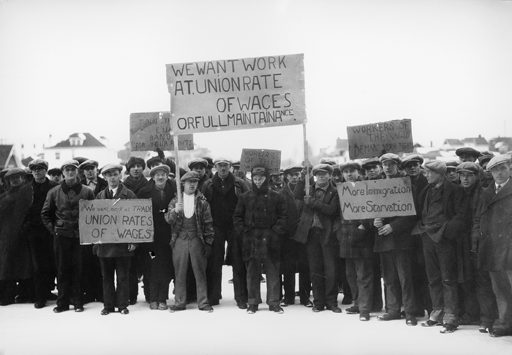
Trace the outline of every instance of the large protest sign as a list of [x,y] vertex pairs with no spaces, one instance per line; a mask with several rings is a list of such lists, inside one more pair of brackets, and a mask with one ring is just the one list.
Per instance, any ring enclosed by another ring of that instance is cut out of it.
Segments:
[[343,218],[347,220],[375,218],[384,218],[386,217],[416,215],[412,192],[411,182],[409,177],[403,178],[368,180],[355,182],[337,183],[337,189],[340,200],[340,205]]
[[154,232],[153,225],[152,206],[151,199],[144,199],[120,200],[109,199],[105,200],[79,200],[79,231],[81,244],[120,243],[135,243],[152,242]]
[[[174,150],[173,138],[171,134],[170,112],[151,112],[147,113],[134,113],[130,114],[130,137],[131,151],[153,151],[157,148],[164,150]],[[178,150],[194,150],[193,136],[190,134],[188,135],[182,135],[178,137]]]
[[404,119],[357,126],[351,126],[347,127],[347,131],[349,148],[349,155],[351,159],[356,159],[376,157],[386,153],[413,152],[412,128],[410,119]]
[[166,65],[168,89],[171,96],[172,133],[180,135],[188,133],[207,132],[302,124],[306,123],[303,54],[264,57],[172,64]]
[[279,174],[280,167],[281,163],[281,151],[277,150],[257,149],[243,149],[240,162],[240,170],[246,172],[250,172],[254,166],[264,166],[268,170],[270,174]]

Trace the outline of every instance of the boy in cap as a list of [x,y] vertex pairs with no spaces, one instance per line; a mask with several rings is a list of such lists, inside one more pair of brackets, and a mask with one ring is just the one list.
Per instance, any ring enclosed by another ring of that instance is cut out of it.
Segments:
[[423,248],[426,268],[433,309],[428,320],[421,325],[428,328],[442,323],[441,333],[453,333],[459,325],[458,270],[461,260],[458,260],[458,245],[467,234],[470,223],[470,212],[467,199],[461,187],[448,181],[445,176],[446,172],[446,163],[435,160],[425,163],[426,176],[429,184],[419,195],[418,210],[418,215],[421,219],[421,226],[425,232],[422,235]]
[[[103,243],[101,244],[95,244],[93,248],[93,253],[98,256],[100,262],[103,285],[103,298],[104,308],[101,312],[101,315],[107,315],[115,311],[116,306],[120,313],[124,315],[130,314],[128,308],[129,302],[129,276],[130,264],[136,248],[136,244],[120,243]],[[118,164],[106,164],[101,171],[106,180],[109,186],[97,194],[96,199],[106,200],[109,199],[136,199],[136,195],[121,183],[121,174],[123,167]],[[114,285],[114,277],[115,275],[116,285]]]
[[172,227],[171,245],[173,250],[173,261],[176,275],[175,282],[175,305],[170,307],[171,312],[185,310],[187,302],[187,272],[190,262],[196,282],[197,301],[199,310],[213,312],[213,307],[208,303],[206,277],[207,258],[211,255],[214,232],[210,206],[197,187],[201,177],[199,173],[192,171],[186,173],[182,178],[183,189],[182,202],[178,202],[178,197],[173,198],[169,205],[168,211],[165,216],[166,220]]
[[279,305],[280,278],[280,237],[285,233],[287,219],[286,202],[282,195],[270,189],[268,185],[268,174],[266,168],[262,166],[252,167],[251,174],[253,189],[241,195],[233,216],[234,227],[236,231],[236,238],[241,239],[242,249],[242,254],[247,270],[248,314],[254,314],[258,309],[258,305],[262,303],[260,291],[260,282],[263,264],[266,272],[267,280],[267,302],[270,311],[283,314],[284,310]]
[[338,289],[337,284],[337,269],[339,250],[338,242],[334,230],[335,221],[340,215],[339,197],[336,188],[329,183],[333,172],[333,167],[328,164],[319,164],[314,167],[312,172],[317,181],[312,185],[308,195],[303,198],[304,206],[295,237],[298,242],[305,244],[307,252],[314,300],[313,312],[320,312],[326,308],[335,313],[342,313],[337,304]]
[[455,152],[456,155],[460,158],[461,162],[476,162],[477,160],[481,155],[481,153],[477,150],[471,147],[461,147],[463,148],[458,148]]
[[91,200],[95,198],[93,191],[88,187],[82,185],[78,179],[78,161],[70,160],[63,163],[61,169],[64,175],[64,181],[59,185],[53,188],[48,193],[40,215],[45,226],[54,236],[54,246],[57,269],[57,276],[58,292],[57,305],[53,310],[56,314],[69,310],[69,305],[71,298],[73,299],[75,312],[83,312],[83,287],[82,283],[83,273],[83,251],[79,242],[78,220],[79,212],[79,199]]
[[205,181],[209,179],[209,178],[206,174],[206,169],[208,165],[208,163],[205,159],[201,158],[196,158],[192,160],[188,163],[188,165],[189,169],[198,173],[199,174],[199,178],[197,190],[200,192]]
[[493,327],[489,331],[490,335],[494,337],[508,336],[512,335],[512,230],[511,226],[512,216],[512,198],[511,167],[510,156],[504,155],[492,158],[486,168],[493,174],[494,184],[488,186],[482,193],[479,215],[475,223],[479,235],[478,244],[478,259],[480,268],[489,271],[497,303],[499,318],[494,322]]
[[47,172],[50,178],[50,180],[56,182],[57,184],[60,183],[63,177],[61,169],[57,168],[51,168],[53,169],[49,169],[48,172]]

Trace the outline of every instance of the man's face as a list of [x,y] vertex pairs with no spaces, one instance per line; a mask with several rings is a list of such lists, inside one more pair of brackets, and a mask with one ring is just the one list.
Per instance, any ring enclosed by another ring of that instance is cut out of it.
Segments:
[[203,178],[206,172],[206,167],[204,165],[200,164],[196,164],[192,166],[192,171],[199,173],[201,179]]
[[130,167],[129,174],[132,178],[137,179],[141,177],[142,176],[143,168],[141,164],[134,164],[134,165]]
[[461,184],[462,187],[467,188],[471,187],[472,186],[476,183],[477,179],[477,176],[473,173],[464,171],[459,173],[459,177]]
[[77,176],[77,168],[76,168],[72,166],[67,166],[63,171],[64,178],[67,182],[68,181],[76,180]]
[[509,179],[511,174],[510,167],[510,163],[503,163],[498,165],[491,168],[491,173],[494,179],[494,180],[497,184],[501,184],[505,182]]
[[382,163],[384,172],[387,177],[396,175],[398,171],[397,164],[395,161],[391,160],[387,160]]
[[226,163],[218,163],[214,166],[216,166],[217,172],[220,178],[226,178],[229,174],[230,164]]
[[428,183],[432,184],[436,184],[442,181],[443,177],[442,175],[436,172],[429,169],[425,169],[426,171],[426,176]]
[[467,154],[462,154],[460,157],[461,162],[475,162],[477,158],[473,155]]
[[121,175],[119,171],[117,170],[112,170],[105,173],[104,176],[108,182],[109,188],[113,189],[118,187],[121,179]]
[[241,170],[240,171],[240,167],[233,167],[233,174],[237,177],[241,179],[244,179],[246,176],[246,172],[245,172]]
[[283,180],[280,174],[276,175],[272,175],[271,177],[271,181],[275,184],[280,184],[284,181]]
[[445,175],[448,180],[455,183],[458,182],[459,179],[456,172],[456,169],[447,169],[447,170]]
[[153,177],[153,181],[154,180],[156,185],[160,187],[162,187],[166,184],[168,176],[164,171],[158,170],[160,171],[156,171]]
[[14,187],[22,185],[24,181],[23,177],[21,174],[18,174],[11,176],[9,182],[10,180],[10,185]]
[[84,173],[84,177],[85,176],[87,180],[92,180],[96,179],[97,175],[97,168],[94,166],[88,166],[83,169]]
[[345,180],[346,181],[352,182],[357,181],[357,180],[359,177],[359,171],[356,169],[352,167],[348,167],[343,169],[342,173]]
[[256,175],[252,177],[254,184],[259,188],[261,187],[266,179],[266,177],[262,175]]
[[377,179],[380,175],[382,172],[381,166],[378,164],[368,164],[370,165],[366,165],[365,169],[368,179],[373,180]]
[[292,185],[296,185],[301,175],[299,171],[295,171],[297,172],[294,172],[287,174],[287,178],[290,184],[291,183]]
[[328,184],[331,176],[332,175],[326,172],[320,171],[316,173],[316,182],[319,187],[322,187]]
[[39,182],[45,180],[47,171],[45,168],[39,166],[35,166],[31,171],[35,181]]
[[404,169],[406,173],[409,177],[415,177],[419,176],[421,172],[420,163],[415,161],[411,161],[405,165]]
[[50,180],[51,180],[57,183],[60,183],[62,179],[62,175],[50,175]]
[[184,193],[188,195],[190,195],[194,194],[197,188],[198,184],[198,180],[193,179],[189,179],[184,182]]

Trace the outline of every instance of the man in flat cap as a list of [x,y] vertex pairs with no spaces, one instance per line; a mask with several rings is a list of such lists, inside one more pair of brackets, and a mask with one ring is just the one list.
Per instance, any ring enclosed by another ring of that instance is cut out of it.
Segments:
[[54,236],[54,246],[57,268],[57,276],[58,292],[57,305],[53,310],[56,314],[69,310],[70,299],[73,299],[75,312],[83,312],[83,250],[80,245],[78,228],[79,210],[79,200],[93,200],[95,197],[93,192],[89,187],[82,185],[78,179],[78,161],[70,160],[63,163],[61,168],[65,180],[59,185],[53,188],[48,193],[40,215],[45,226]]
[[482,171],[479,176],[479,178],[482,184],[482,187],[485,188],[490,185],[494,183],[494,181],[491,172],[486,169],[489,162],[494,156],[494,155],[490,154],[485,154],[480,157],[479,156],[478,163],[482,169]]
[[49,169],[47,173],[49,175],[49,179],[52,181],[56,182],[57,184],[61,182],[63,178],[62,172],[60,168],[51,168],[53,169]]
[[460,184],[459,176],[458,175],[456,171],[456,169],[459,164],[458,162],[452,161],[448,161],[450,162],[446,162],[446,166],[447,170],[446,171],[446,179],[451,182],[455,184]]
[[[30,279],[32,276],[31,260],[29,246],[25,236],[21,232],[21,226],[24,218],[24,214],[17,213],[21,210],[26,211],[26,206],[30,204],[30,200],[26,201],[21,201],[19,193],[24,181],[25,171],[20,168],[12,168],[7,171],[4,178],[10,188],[0,196],[0,290],[3,290],[3,296],[0,292],[0,305],[5,306],[14,303],[17,295],[17,282],[25,286],[30,285]],[[18,296],[27,296],[20,293]]]
[[51,292],[54,288],[54,281],[56,277],[56,273],[55,258],[53,248],[53,236],[44,226],[41,216],[41,211],[45,201],[48,191],[58,185],[56,182],[49,180],[46,176],[48,164],[44,159],[35,159],[28,164],[34,178],[32,182],[23,186],[20,190],[20,201],[31,201],[31,203],[27,203],[22,213],[25,217],[22,230],[28,241],[30,249],[32,265],[35,296],[35,302],[34,307],[38,309],[42,308],[46,305],[46,301],[55,297]]
[[488,186],[482,194],[479,216],[476,222],[479,233],[478,248],[478,259],[480,268],[489,271],[497,303],[499,317],[494,323],[489,332],[491,336],[496,337],[512,335],[512,198],[511,167],[510,156],[506,155],[493,157],[489,162],[486,168],[493,174],[494,184]]
[[241,170],[241,165],[240,161],[234,161],[231,166],[233,175],[239,178],[247,185],[247,189],[250,190],[252,186],[252,181],[246,177],[247,173],[248,172]]
[[458,148],[455,152],[456,155],[460,158],[461,162],[476,162],[477,160],[481,155],[481,153],[477,150],[471,147],[461,147],[463,148]]
[[[398,216],[389,218],[375,218],[372,225],[376,228],[375,235],[375,245],[374,250],[380,254],[383,279],[385,286],[387,312],[377,318],[381,321],[387,321],[401,318],[400,311],[401,304],[403,304],[406,315],[406,324],[410,326],[415,326],[417,322],[415,315],[417,308],[414,290],[412,271],[414,252],[414,244],[411,236],[411,232],[416,220],[416,216]],[[390,153],[386,153],[380,157],[384,172],[387,179],[403,177],[403,174],[399,173],[398,168],[401,164],[401,160],[396,154]]]
[[423,248],[431,298],[433,309],[428,320],[421,325],[428,328],[442,323],[441,333],[453,333],[459,325],[459,308],[458,289],[459,267],[462,267],[462,259],[458,257],[459,245],[467,234],[471,223],[469,205],[465,194],[461,187],[448,181],[445,176],[446,172],[446,164],[441,161],[436,160],[425,163],[426,176],[429,184],[419,195],[418,210],[418,215],[421,219],[421,225],[425,232],[422,235]]
[[[136,248],[136,244],[122,243],[103,243],[94,245],[93,250],[94,254],[98,256],[101,267],[104,310],[101,311],[101,315],[107,315],[115,311],[116,306],[119,312],[124,315],[129,314],[128,306],[129,304],[129,276],[130,264]],[[106,164],[102,170],[102,174],[105,178],[108,184],[107,188],[97,194],[96,199],[102,200],[113,199],[136,199],[136,195],[121,183],[121,175],[123,168],[120,164]]]
[[98,162],[94,160],[89,159],[80,164],[79,167],[85,177],[81,181],[82,184],[92,189],[95,195],[96,195],[101,191],[108,185],[106,181],[102,178],[98,176]]
[[379,159],[377,158],[372,158],[365,160],[362,164],[362,168],[365,172],[365,176],[366,180],[375,180],[385,178],[385,176],[382,170],[382,165]]
[[183,189],[182,202],[178,202],[178,197],[173,198],[169,205],[168,211],[165,216],[166,220],[172,227],[171,245],[173,250],[173,262],[176,276],[175,281],[175,304],[170,307],[171,312],[185,310],[187,302],[187,271],[189,267],[189,259],[196,283],[197,301],[199,310],[213,313],[213,307],[208,303],[206,275],[207,260],[212,251],[212,245],[214,238],[214,232],[210,206],[202,194],[197,188],[201,177],[197,171],[189,171],[182,178]]
[[[463,302],[464,313],[460,319],[460,324],[465,325],[473,324],[473,322],[480,322],[479,331],[485,333],[492,327],[494,320],[498,318],[496,300],[493,292],[491,279],[488,271],[479,268],[477,255],[479,231],[477,223],[473,223],[473,227],[467,238],[463,239],[461,254],[465,257],[465,261],[464,265],[470,269],[464,276],[468,274],[465,281],[460,285],[463,292],[463,297],[459,297]],[[480,166],[473,162],[465,162],[457,165],[457,172],[461,181],[461,185],[466,195],[470,205],[472,223],[477,218],[479,211],[479,205],[483,191],[479,176],[481,172]],[[469,254],[466,250],[470,250]]]
[[233,214],[241,195],[248,190],[244,182],[230,172],[231,161],[224,158],[218,158],[213,162],[217,171],[214,176],[203,184],[202,194],[203,193],[211,207],[214,231],[215,231],[212,255],[208,258],[207,273],[208,298],[211,306],[219,305],[219,301],[222,297],[221,289],[222,281],[222,267],[224,263],[224,257],[227,242],[227,252],[233,267],[233,281],[235,301],[240,309],[247,309],[247,300],[246,269],[242,259],[242,245],[234,238],[233,219]]
[[314,300],[313,312],[320,312],[326,308],[335,313],[342,313],[337,303],[338,292],[337,271],[339,247],[334,230],[335,220],[340,218],[340,208],[337,190],[329,183],[333,172],[333,167],[328,164],[318,164],[311,170],[316,180],[312,185],[309,192],[303,199],[304,206],[294,240],[305,244],[307,252]]
[[286,203],[283,195],[269,189],[268,182],[269,175],[265,167],[261,166],[252,167],[251,174],[253,185],[252,189],[242,194],[239,200],[233,215],[233,222],[236,233],[236,237],[242,244],[242,256],[247,269],[247,279],[248,305],[247,313],[254,314],[258,309],[258,305],[262,303],[260,291],[260,282],[263,264],[267,278],[267,302],[270,311],[280,313],[284,312],[279,303],[280,277],[280,238],[285,234],[287,219]]
[[188,164],[190,171],[194,171],[198,173],[200,178],[197,189],[200,192],[205,181],[209,179],[209,178],[206,174],[206,169],[208,165],[208,163],[205,159],[201,158],[196,158],[191,160]]

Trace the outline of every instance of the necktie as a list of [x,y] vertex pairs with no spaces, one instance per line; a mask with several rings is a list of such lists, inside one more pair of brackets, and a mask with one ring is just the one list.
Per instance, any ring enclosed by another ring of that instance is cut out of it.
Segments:
[[502,186],[498,184],[496,188],[496,194],[499,192],[502,187]]

